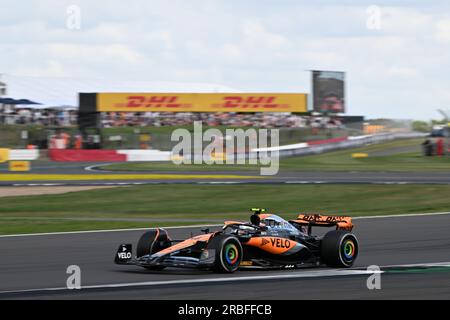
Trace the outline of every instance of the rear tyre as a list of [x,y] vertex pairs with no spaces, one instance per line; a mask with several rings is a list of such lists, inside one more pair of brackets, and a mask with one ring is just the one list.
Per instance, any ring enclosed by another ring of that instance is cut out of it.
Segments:
[[212,249],[216,250],[215,256],[215,260],[213,268],[214,271],[220,273],[231,273],[237,270],[242,260],[243,254],[243,250],[240,241],[236,237],[230,236],[218,236],[221,238],[213,239],[217,241]]
[[351,233],[347,231],[341,230],[334,230],[325,234],[321,242],[321,259],[327,266],[332,267],[351,267],[356,259],[358,254],[359,246],[357,238]]
[[[171,243],[167,233],[164,229],[151,229],[143,234],[138,241],[137,248],[136,252],[137,258],[150,254],[153,254],[159,251],[171,246]],[[145,269],[152,270],[161,270],[165,268],[165,266],[149,266]]]

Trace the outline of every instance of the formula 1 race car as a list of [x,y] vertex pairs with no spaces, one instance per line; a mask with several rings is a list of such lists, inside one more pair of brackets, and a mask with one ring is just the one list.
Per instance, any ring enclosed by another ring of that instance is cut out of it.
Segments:
[[[274,214],[266,214],[264,209],[254,208],[253,213],[249,222],[225,221],[222,231],[211,232],[207,229],[202,229],[204,233],[184,240],[172,240],[165,229],[159,228],[150,230],[144,233],[138,241],[136,254],[133,258],[131,244],[120,244],[115,259],[115,264],[136,265],[152,270],[161,270],[167,267],[187,267],[211,269],[217,272],[234,272],[240,267],[250,266],[268,268],[293,268],[308,265],[326,265],[330,267],[348,267],[352,266],[358,254],[358,241],[355,235],[351,232],[353,225],[350,217],[338,216],[328,216],[313,214],[300,214],[297,219],[288,221]],[[335,227],[335,230],[328,231],[323,237],[311,235],[314,226],[327,227]]]

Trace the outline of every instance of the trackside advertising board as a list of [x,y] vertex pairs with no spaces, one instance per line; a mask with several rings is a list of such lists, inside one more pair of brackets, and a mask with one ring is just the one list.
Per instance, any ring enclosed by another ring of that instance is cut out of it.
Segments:
[[20,171],[18,172],[26,171],[30,171],[31,166],[29,161],[10,161],[9,164],[9,171]]
[[313,102],[313,109],[318,112],[325,113],[345,113],[345,72],[329,71],[312,71]]
[[5,148],[0,148],[0,163],[1,163],[5,162],[9,160],[9,153],[10,153],[9,149]]
[[225,94],[221,93],[97,93],[96,98],[97,112],[163,112],[307,112],[307,95],[294,93],[229,93]]

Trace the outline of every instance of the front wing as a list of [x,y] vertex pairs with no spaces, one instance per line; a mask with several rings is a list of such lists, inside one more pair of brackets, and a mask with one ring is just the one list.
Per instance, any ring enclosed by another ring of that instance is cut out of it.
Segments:
[[173,267],[196,268],[207,268],[214,265],[215,253],[212,249],[203,250],[199,257],[176,255],[176,251],[172,252],[172,254],[162,254],[157,253],[150,255],[145,255],[140,258],[133,256],[131,244],[121,244],[118,249],[114,260],[116,264],[125,265],[133,265],[145,267]]

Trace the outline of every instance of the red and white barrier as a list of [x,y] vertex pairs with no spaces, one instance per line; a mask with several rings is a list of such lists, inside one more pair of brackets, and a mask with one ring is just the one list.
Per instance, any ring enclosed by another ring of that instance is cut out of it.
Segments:
[[252,149],[252,152],[263,152],[278,151],[293,150],[306,148],[310,146],[326,144],[335,143],[345,141],[349,139],[348,137],[339,137],[337,138],[321,140],[315,140],[306,142],[287,145],[281,146],[270,147],[264,148],[260,148]]
[[339,137],[330,139],[318,140],[309,141],[307,142],[308,146],[318,145],[334,143],[340,142],[348,140],[348,137],[346,136],[344,137]]
[[150,150],[118,150],[118,154],[126,155],[127,159],[126,161],[170,161],[172,153],[170,151]]
[[[321,140],[317,140],[281,146],[251,149],[250,156],[254,156],[259,152],[279,151],[280,156],[289,156],[314,154],[346,148],[362,146],[368,143],[375,143],[392,140],[398,138],[423,137],[418,133],[391,133],[385,134],[368,135],[351,137],[343,137]],[[173,158],[171,151],[149,150],[90,150],[54,149],[49,151],[50,159],[54,161],[104,162],[121,162],[144,161],[169,161]],[[38,158],[39,154],[38,150],[11,150],[15,158],[10,160],[34,160]]]
[[120,162],[143,161],[169,161],[171,158],[171,152],[155,150],[103,150],[97,149],[93,150],[63,149],[51,149],[49,152],[49,156],[52,161],[75,162]]
[[37,160],[39,157],[39,150],[37,149],[10,149],[9,152],[9,160],[20,161],[28,161]]

